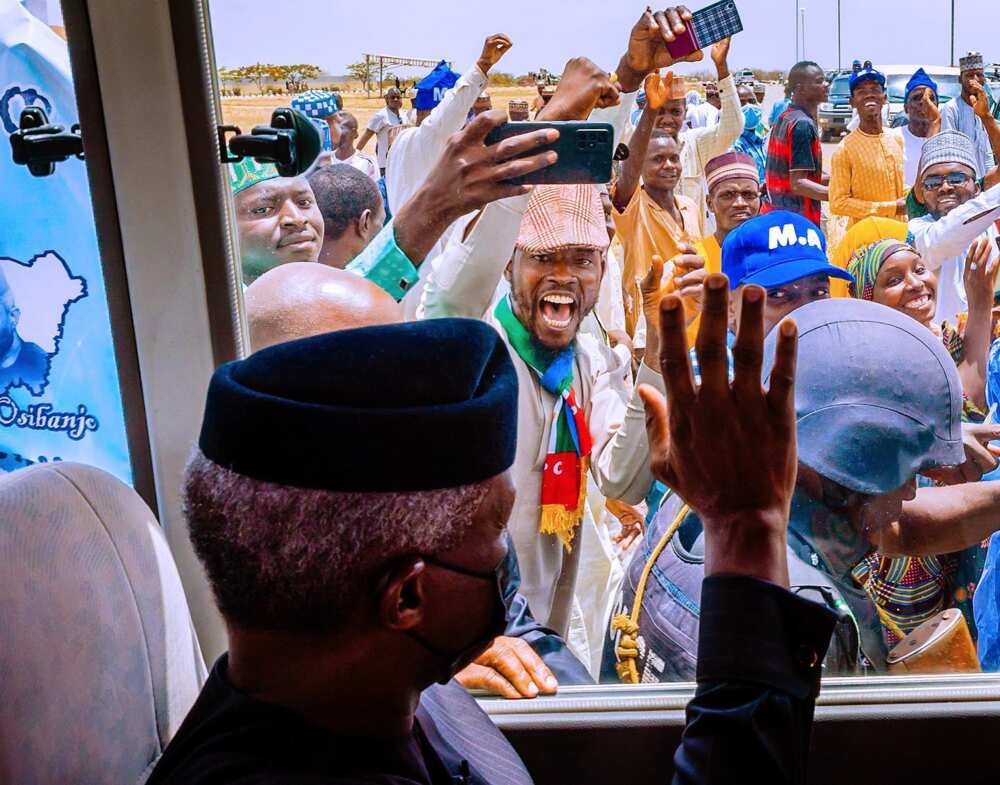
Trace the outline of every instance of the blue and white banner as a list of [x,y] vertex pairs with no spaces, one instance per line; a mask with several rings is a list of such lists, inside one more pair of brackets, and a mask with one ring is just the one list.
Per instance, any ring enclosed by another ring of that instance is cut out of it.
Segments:
[[78,120],[66,42],[16,0],[0,0],[0,215],[5,216],[0,234],[0,470],[8,471],[37,462],[71,460],[100,467],[130,483],[131,471],[108,310],[85,165],[76,158],[56,165],[55,175],[38,179],[12,161],[9,135],[17,129],[22,108],[33,105],[43,107],[51,122],[69,127]]

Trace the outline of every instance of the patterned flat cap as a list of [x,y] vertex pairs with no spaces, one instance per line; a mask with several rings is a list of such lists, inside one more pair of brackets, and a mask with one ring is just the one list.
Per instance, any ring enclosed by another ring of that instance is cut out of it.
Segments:
[[548,252],[571,246],[607,249],[609,242],[603,208],[597,188],[587,184],[570,185],[541,185],[534,188],[520,226],[516,246],[527,252]]

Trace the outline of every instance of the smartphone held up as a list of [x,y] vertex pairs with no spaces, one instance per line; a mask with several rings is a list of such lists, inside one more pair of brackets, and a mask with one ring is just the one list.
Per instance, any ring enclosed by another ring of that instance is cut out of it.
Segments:
[[527,175],[509,180],[513,184],[603,184],[610,181],[614,146],[614,136],[613,127],[606,123],[571,121],[554,121],[550,122],[508,122],[493,129],[484,141],[489,146],[514,136],[551,128],[559,131],[559,139],[530,152],[532,155],[550,150],[555,151],[559,157],[554,164]]

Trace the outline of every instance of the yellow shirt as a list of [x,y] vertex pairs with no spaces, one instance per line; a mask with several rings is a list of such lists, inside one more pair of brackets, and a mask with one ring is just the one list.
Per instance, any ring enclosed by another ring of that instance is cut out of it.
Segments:
[[721,273],[721,246],[713,233],[704,237],[695,245],[696,251],[705,261],[705,268],[708,273]]
[[905,222],[906,216],[897,214],[896,202],[907,194],[904,182],[904,153],[901,139],[898,135],[885,133],[871,135],[857,129],[845,137],[832,156],[829,194],[830,214],[848,216],[848,229],[861,219],[872,216],[881,216]]
[[681,222],[677,221],[665,210],[655,203],[642,187],[638,187],[624,211],[612,210],[617,236],[620,240],[624,251],[622,278],[625,297],[626,327],[630,337],[634,335],[635,325],[641,310],[638,282],[648,273],[652,255],[657,254],[666,262],[678,254],[680,243],[694,244],[703,234],[700,211],[693,201],[682,195],[675,194],[675,204],[681,216]]
[[[721,273],[721,247],[713,233],[704,237],[695,244],[695,252],[704,259],[704,269],[709,273]],[[689,347],[694,346],[700,324],[700,314],[699,312],[687,326],[687,338]]]

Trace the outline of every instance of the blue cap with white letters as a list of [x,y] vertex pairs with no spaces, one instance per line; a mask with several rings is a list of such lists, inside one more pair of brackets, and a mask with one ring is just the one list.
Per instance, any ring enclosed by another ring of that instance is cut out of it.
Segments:
[[728,276],[731,290],[743,285],[755,284],[766,288],[783,285],[809,276],[825,273],[830,277],[853,280],[845,270],[828,263],[824,234],[810,221],[798,213],[780,210],[763,214],[749,220],[731,231],[722,244],[721,271]]

